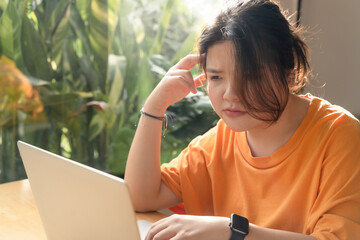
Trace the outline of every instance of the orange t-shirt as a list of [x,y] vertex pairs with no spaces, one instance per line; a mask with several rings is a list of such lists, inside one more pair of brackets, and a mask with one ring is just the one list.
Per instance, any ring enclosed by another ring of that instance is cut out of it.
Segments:
[[169,163],[161,165],[162,175],[162,181],[183,201],[187,213],[195,215],[209,215],[229,217],[231,213],[236,213],[249,219],[251,223],[268,228],[279,229],[312,235],[320,240],[331,239],[360,239],[360,122],[344,109],[330,104],[324,100],[307,95],[311,102],[306,116],[299,127],[288,142],[273,154],[266,157],[252,157],[245,132],[235,132],[228,128],[224,121],[220,120],[216,126],[205,134],[194,139],[180,155]]

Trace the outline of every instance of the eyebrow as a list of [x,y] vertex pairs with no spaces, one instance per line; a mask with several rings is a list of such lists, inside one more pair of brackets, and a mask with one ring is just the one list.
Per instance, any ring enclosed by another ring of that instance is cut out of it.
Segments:
[[215,73],[216,74],[223,73],[223,71],[222,70],[218,70],[213,68],[206,68],[206,72],[209,73]]

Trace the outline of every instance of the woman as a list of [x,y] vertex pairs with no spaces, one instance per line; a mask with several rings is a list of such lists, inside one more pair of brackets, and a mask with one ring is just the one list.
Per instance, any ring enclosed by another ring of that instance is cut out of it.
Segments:
[[[129,154],[125,178],[137,211],[149,211],[170,207],[183,202],[188,216],[175,215],[155,223],[148,234],[147,239],[300,239],[357,239],[360,235],[360,128],[359,121],[343,109],[311,95],[297,95],[303,87],[310,72],[307,58],[306,47],[296,28],[292,28],[276,4],[267,0],[239,1],[219,14],[214,23],[204,30],[199,41],[199,55],[189,55],[172,67],[145,102],[137,131]],[[160,148],[163,117],[168,106],[182,99],[190,92],[196,93],[196,88],[206,82],[212,106],[221,119],[215,127],[202,136],[196,137],[179,156],[168,164],[160,165]],[[204,75],[194,79],[189,71],[198,63],[204,71]]]

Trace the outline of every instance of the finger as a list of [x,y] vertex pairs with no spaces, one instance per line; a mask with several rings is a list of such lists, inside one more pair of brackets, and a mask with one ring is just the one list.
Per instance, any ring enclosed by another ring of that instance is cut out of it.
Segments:
[[206,76],[205,74],[202,74],[198,76],[194,79],[195,88],[197,88],[201,86],[207,81]]
[[155,236],[159,237],[156,235],[160,232],[165,231],[169,224],[169,218],[164,218],[154,223],[149,230],[145,239],[148,240],[152,240]]
[[174,69],[170,71],[165,75],[170,76],[182,76],[189,80],[193,81],[193,77],[190,71],[189,70],[179,69]]
[[194,84],[194,89],[191,83],[189,86],[191,90],[191,92],[196,93],[197,91],[196,89],[201,86],[204,85],[207,80],[206,75],[207,74],[202,74],[194,78],[189,70],[183,70],[179,69],[168,73],[169,76],[183,76],[186,81]]
[[154,233],[153,238],[157,239],[162,240],[176,239],[180,229],[179,223],[178,219],[182,217],[176,214],[172,215],[172,216],[162,219],[155,223]]
[[189,70],[177,69],[178,70],[173,70],[167,73],[169,74],[166,75],[174,77],[179,77],[187,86],[191,92],[195,93],[197,92],[196,88],[197,88],[195,84],[194,83],[194,79],[190,71]]
[[189,70],[193,68],[194,66],[200,62],[200,55],[194,54],[190,54],[192,55],[188,55],[180,60],[174,67],[176,69],[184,69]]
[[159,225],[159,224],[155,226],[153,225],[148,232],[145,239],[148,240],[152,240],[157,233],[158,235],[158,232],[163,231],[165,229],[166,229],[167,226],[165,225]]
[[173,237],[175,237],[177,233],[177,231],[173,229],[169,228],[166,228],[156,233],[153,238],[156,239],[162,240],[166,240],[173,239]]
[[193,78],[189,79],[182,76],[176,76],[182,80],[182,85],[185,87],[191,92],[195,94],[197,93],[197,88],[196,90],[195,84]]

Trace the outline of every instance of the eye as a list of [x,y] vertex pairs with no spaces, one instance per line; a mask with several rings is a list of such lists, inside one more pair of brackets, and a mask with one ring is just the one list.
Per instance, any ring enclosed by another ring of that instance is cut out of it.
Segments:
[[216,81],[222,79],[220,76],[216,75],[213,75],[208,77],[210,79],[208,80]]

